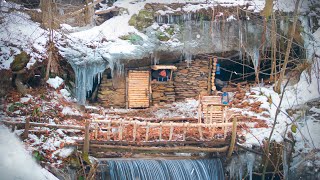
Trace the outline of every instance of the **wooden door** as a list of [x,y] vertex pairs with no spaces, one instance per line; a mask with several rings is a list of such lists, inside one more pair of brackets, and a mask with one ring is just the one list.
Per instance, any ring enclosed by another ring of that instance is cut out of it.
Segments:
[[128,108],[145,108],[149,107],[150,103],[150,76],[150,72],[148,71],[143,71],[129,70],[128,74],[127,91]]

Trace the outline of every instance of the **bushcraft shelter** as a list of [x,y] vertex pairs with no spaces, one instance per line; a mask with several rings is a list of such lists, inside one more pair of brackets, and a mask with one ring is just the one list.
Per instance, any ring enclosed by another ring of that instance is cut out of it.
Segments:
[[110,71],[106,70],[103,75],[98,94],[98,102],[105,107],[136,108],[146,108],[156,104],[161,105],[178,101],[182,101],[188,98],[198,99],[200,95],[208,95],[217,89],[214,84],[215,73],[216,71],[217,57],[208,57],[210,58],[196,59],[190,62],[182,61],[175,63],[164,65],[151,65],[147,67],[131,68],[125,69],[125,73],[117,75],[111,76]]

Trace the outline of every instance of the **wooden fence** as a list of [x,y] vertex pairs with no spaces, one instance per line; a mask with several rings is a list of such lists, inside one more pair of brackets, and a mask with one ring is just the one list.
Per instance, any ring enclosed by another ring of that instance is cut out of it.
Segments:
[[[208,124],[183,122],[185,123],[163,122],[158,123],[134,120],[133,121],[123,120],[86,120],[85,126],[64,125],[49,124],[29,122],[0,121],[1,122],[7,125],[18,126],[24,126],[25,128],[24,137],[27,139],[30,127],[43,127],[65,129],[71,129],[84,130],[83,151],[85,153],[89,153],[90,148],[98,148],[103,151],[102,148],[107,149],[110,151],[144,151],[146,150],[158,152],[200,152],[225,152],[229,149],[232,153],[236,137],[237,120],[234,116],[233,122],[227,123],[216,123]],[[202,148],[196,147],[207,142],[212,142],[210,147],[214,147],[214,142],[225,142],[231,147],[227,146],[219,148]],[[154,146],[156,145],[149,142],[158,142],[155,144],[170,145],[184,145],[181,147],[167,147],[160,149]],[[227,132],[232,132],[231,141],[226,142]],[[144,144],[148,144],[148,141],[151,147],[138,147]],[[102,144],[89,142],[98,142],[102,140],[102,141],[106,142]],[[185,146],[185,144],[191,144],[194,146]],[[98,137],[102,134],[107,136]],[[121,142],[115,144],[113,142]]]

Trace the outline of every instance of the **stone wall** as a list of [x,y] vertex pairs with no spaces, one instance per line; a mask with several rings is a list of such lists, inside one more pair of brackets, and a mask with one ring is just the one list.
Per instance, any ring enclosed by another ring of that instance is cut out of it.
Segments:
[[103,76],[100,87],[99,86],[98,102],[104,107],[110,107],[125,108],[126,106],[126,96],[125,98],[126,90],[125,79],[124,75],[119,76],[115,75],[112,79],[108,79],[106,73],[104,73]]
[[163,105],[169,103],[171,103],[175,101],[175,92],[174,85],[173,81],[161,82],[156,81],[152,81],[151,83],[152,93],[152,104],[154,105],[158,104],[159,105]]
[[185,62],[184,61],[177,64],[176,63],[177,69],[173,74],[174,83],[175,91],[175,98],[178,102],[187,98],[193,98],[198,99],[199,94],[207,94],[208,79],[209,73],[209,61],[207,60],[202,60],[196,59],[198,60],[193,60],[189,65]]

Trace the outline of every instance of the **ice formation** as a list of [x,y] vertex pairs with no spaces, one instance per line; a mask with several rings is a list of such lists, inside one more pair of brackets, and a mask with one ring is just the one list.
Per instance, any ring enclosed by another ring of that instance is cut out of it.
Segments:
[[248,176],[250,180],[252,180],[252,173],[254,168],[254,164],[256,159],[254,154],[249,152],[248,152],[244,154],[240,154],[239,156],[235,157],[233,157],[227,169],[229,171],[230,179],[237,179],[241,180],[246,175]]
[[76,82],[75,94],[79,104],[85,104],[86,100],[87,94],[92,91],[93,86],[96,79],[98,77],[97,82],[100,83],[101,78],[101,74],[103,73],[106,68],[106,63],[90,63],[92,64],[88,64],[78,65],[72,64],[75,74]]

